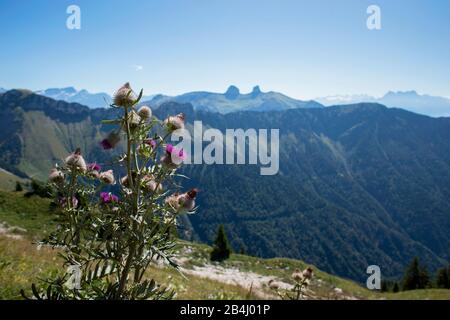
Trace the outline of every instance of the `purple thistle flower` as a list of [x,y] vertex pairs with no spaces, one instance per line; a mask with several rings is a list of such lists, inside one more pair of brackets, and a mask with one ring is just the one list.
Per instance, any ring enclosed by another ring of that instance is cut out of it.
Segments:
[[153,148],[155,148],[157,144],[155,140],[151,139],[145,139],[144,142],[144,144],[151,146]]
[[95,171],[100,172],[102,168],[99,164],[95,163],[90,163],[92,164],[88,164],[88,167],[87,165],[89,171]]
[[117,145],[120,140],[120,136],[117,132],[113,131],[109,133],[107,137],[100,142],[101,145],[104,150],[108,150],[113,148]]
[[100,195],[101,200],[102,204],[114,203],[119,201],[119,198],[117,196],[110,193],[105,192],[101,192]]

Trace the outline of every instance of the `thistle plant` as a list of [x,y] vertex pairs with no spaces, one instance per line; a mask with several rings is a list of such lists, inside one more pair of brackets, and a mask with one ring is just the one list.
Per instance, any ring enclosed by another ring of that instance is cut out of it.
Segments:
[[162,260],[171,267],[178,268],[173,256],[176,243],[174,232],[178,215],[195,211],[196,188],[184,193],[169,194],[169,190],[182,188],[176,183],[177,171],[184,158],[184,153],[166,142],[173,130],[184,127],[184,115],[173,116],[161,121],[152,116],[152,111],[148,106],[137,107],[142,95],[142,90],[137,97],[128,83],[118,89],[111,107],[117,110],[118,118],[103,121],[104,124],[112,125],[116,127],[100,144],[106,150],[117,148],[125,150],[112,160],[108,169],[94,162],[88,164],[79,148],[67,157],[63,163],[52,169],[49,176],[49,183],[53,186],[58,222],[57,229],[40,244],[57,248],[64,264],[62,273],[51,279],[44,279],[39,286],[32,284],[33,299],[171,299],[175,293],[166,285],[157,284],[146,272],[149,266],[157,260]]
[[298,269],[295,270],[292,275],[292,279],[294,280],[294,285],[288,290],[280,291],[280,285],[273,280],[270,280],[268,284],[270,289],[274,291],[282,300],[301,300],[308,296],[306,290],[310,282],[313,277],[313,269],[309,267],[302,271]]

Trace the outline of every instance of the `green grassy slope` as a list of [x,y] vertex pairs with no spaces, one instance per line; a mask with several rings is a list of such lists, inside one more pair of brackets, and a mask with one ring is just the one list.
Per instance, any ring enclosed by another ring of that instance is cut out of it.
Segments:
[[[291,284],[291,273],[297,268],[304,269],[308,264],[298,260],[281,258],[271,259],[262,259],[233,253],[230,259],[221,264],[213,264],[208,259],[211,248],[206,245],[181,241],[177,256],[182,267],[183,276],[176,271],[164,266],[152,266],[147,274],[163,284],[170,284],[177,292],[177,299],[272,299],[277,297],[267,286],[267,279],[273,279],[280,283]],[[20,299],[19,290],[28,287],[40,277],[56,273],[59,265],[57,254],[54,250],[44,248],[38,249],[32,240],[42,236],[55,225],[49,208],[49,200],[36,197],[26,198],[20,193],[0,191],[0,222],[5,222],[10,226],[15,226],[26,229],[17,236],[13,230],[9,233],[0,233],[0,299]],[[450,299],[450,290],[422,290],[396,293],[380,293],[367,290],[354,282],[325,273],[314,267],[315,276],[311,285],[312,295],[317,299]],[[336,293],[335,288],[342,289],[341,295]],[[251,284],[243,280],[254,279]]]

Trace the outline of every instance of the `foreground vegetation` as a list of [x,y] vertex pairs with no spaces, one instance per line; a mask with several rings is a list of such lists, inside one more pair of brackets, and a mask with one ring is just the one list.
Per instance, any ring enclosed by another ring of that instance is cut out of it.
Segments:
[[[178,252],[182,273],[162,265],[153,265],[146,274],[158,282],[168,283],[177,291],[176,299],[272,299],[277,298],[267,284],[267,279],[273,279],[282,285],[292,283],[291,274],[296,269],[303,269],[309,265],[301,261],[282,258],[264,259],[238,254],[231,254],[230,258],[220,263],[212,263],[210,259],[211,247],[203,244],[183,242]],[[20,290],[30,288],[31,283],[36,281],[38,277],[55,276],[58,272],[59,258],[56,251],[44,247],[39,249],[33,242],[51,229],[55,222],[49,210],[50,200],[34,196],[26,198],[23,193],[0,191],[0,222],[4,222],[11,227],[8,232],[0,233],[0,299],[21,299]],[[450,290],[440,289],[414,290],[395,293],[382,293],[365,289],[357,283],[328,274],[313,267],[314,277],[310,289],[314,298],[321,299],[450,299]],[[251,284],[245,282],[241,279],[255,279]]]

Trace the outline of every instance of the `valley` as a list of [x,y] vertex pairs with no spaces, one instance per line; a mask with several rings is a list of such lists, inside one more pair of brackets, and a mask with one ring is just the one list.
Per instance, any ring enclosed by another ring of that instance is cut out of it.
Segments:
[[[187,188],[201,186],[201,193],[198,200],[200,214],[183,217],[180,232],[186,240],[211,243],[218,225],[223,224],[235,251],[242,251],[257,257],[266,258],[283,257],[301,259],[325,271],[364,283],[367,265],[378,264],[386,278],[398,278],[414,256],[419,256],[432,272],[448,263],[450,242],[450,205],[448,201],[450,194],[450,122],[448,118],[433,119],[398,109],[390,109],[378,104],[362,104],[323,108],[257,112],[238,112],[226,114],[196,111],[192,105],[168,102],[153,108],[155,116],[161,119],[168,115],[182,112],[186,115],[188,131],[193,129],[193,120],[202,121],[206,129],[213,128],[223,133],[229,128],[280,129],[280,166],[278,174],[271,176],[260,176],[258,166],[246,165],[186,165],[182,172],[192,179],[183,181]],[[86,157],[104,164],[112,154],[101,149],[98,142],[109,132],[108,126],[100,126],[100,119],[107,117],[114,110],[98,109],[91,110],[84,106],[57,101],[25,91],[12,90],[0,96],[1,127],[0,132],[0,166],[18,177],[46,180],[49,169],[77,147],[81,147]]]

